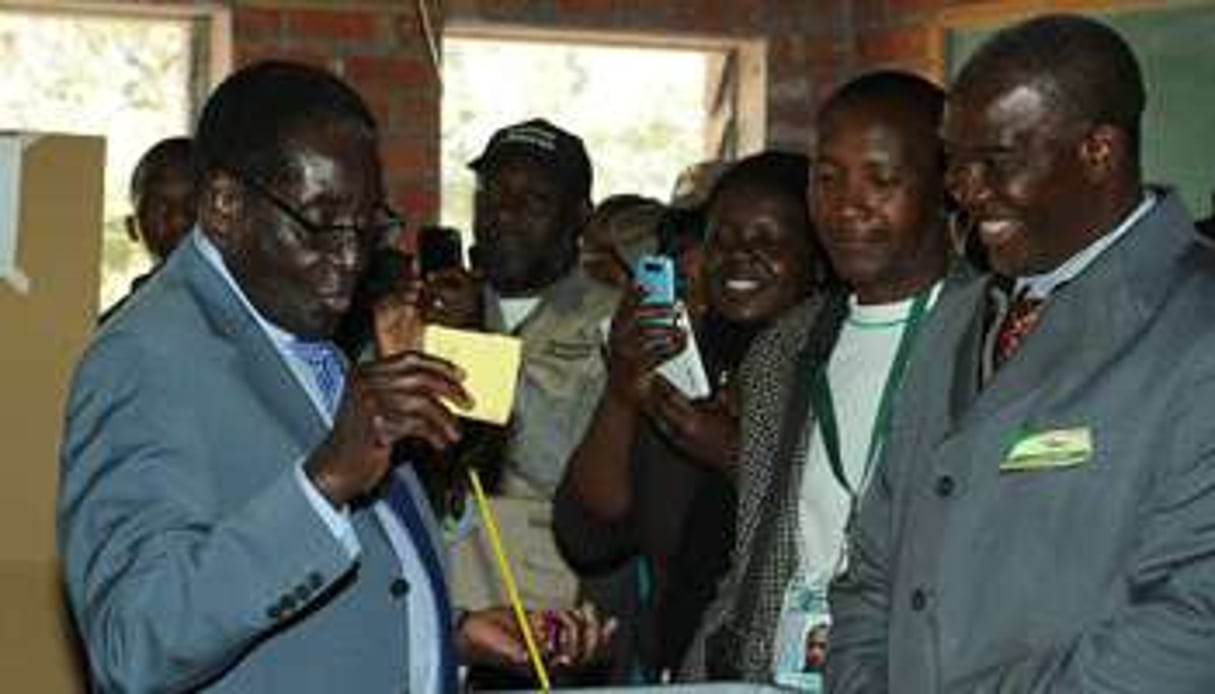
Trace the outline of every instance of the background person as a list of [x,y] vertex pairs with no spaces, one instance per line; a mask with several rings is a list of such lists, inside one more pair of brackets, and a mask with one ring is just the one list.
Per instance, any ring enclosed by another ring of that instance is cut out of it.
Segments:
[[[768,151],[740,161],[722,175],[707,201],[708,237],[704,252],[708,310],[704,322],[673,327],[661,323],[671,307],[644,306],[639,289],[627,296],[615,313],[607,349],[609,381],[585,436],[574,453],[556,500],[554,531],[565,556],[587,578],[614,573],[620,580],[588,583],[598,601],[623,620],[613,679],[655,681],[677,664],[727,562],[734,499],[731,479],[737,442],[737,403],[733,377],[753,335],[813,290],[822,277],[824,260],[812,234],[804,198],[808,167],[805,156]],[[657,365],[676,354],[683,346],[685,329],[695,330],[713,394],[702,400],[692,401],[654,371]]]
[[186,137],[171,137],[158,142],[143,154],[132,173],[129,188],[129,197],[133,212],[124,221],[128,237],[145,249],[152,263],[152,269],[132,280],[129,294],[106,310],[98,321],[103,323],[126,302],[127,298],[156,271],[182,238],[187,235],[195,223],[197,212],[193,178],[192,141]]
[[915,348],[886,447],[887,456],[860,507],[847,568],[830,592],[833,621],[827,670],[831,692],[1203,692],[1215,687],[1215,630],[1215,487],[1211,462],[1215,335],[1215,259],[1174,192],[1142,184],[1139,147],[1146,90],[1138,64],[1126,41],[1103,23],[1079,16],[1049,15],[1003,29],[977,50],[950,87],[942,129],[949,158],[948,185],[979,236],[994,274],[967,279],[945,291]]
[[906,355],[926,317],[950,256],[944,208],[943,152],[938,134],[943,97],[940,87],[909,73],[882,71],[859,76],[836,89],[818,111],[818,139],[807,196],[818,237],[847,291],[801,304],[758,340],[744,367],[742,442],[738,475],[739,511],[733,539],[733,565],[685,663],[685,676],[769,682],[810,691],[822,690],[820,674],[805,671],[805,645],[814,627],[827,622],[826,585],[839,566],[845,526],[856,497],[863,493],[889,431],[886,415],[902,381]]

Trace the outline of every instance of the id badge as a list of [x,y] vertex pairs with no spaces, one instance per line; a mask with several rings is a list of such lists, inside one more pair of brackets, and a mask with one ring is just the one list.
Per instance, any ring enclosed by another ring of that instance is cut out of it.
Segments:
[[830,620],[827,605],[825,585],[811,585],[799,576],[792,581],[785,595],[780,621],[778,622],[774,652],[774,680],[779,686],[817,694],[823,691],[823,671]]

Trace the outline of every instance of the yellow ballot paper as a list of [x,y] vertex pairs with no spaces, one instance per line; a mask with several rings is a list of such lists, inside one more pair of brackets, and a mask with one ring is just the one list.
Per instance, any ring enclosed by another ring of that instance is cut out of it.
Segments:
[[450,403],[452,410],[460,416],[500,425],[505,424],[511,413],[521,355],[521,340],[512,336],[453,329],[435,325],[426,325],[423,336],[423,352],[451,361],[465,372],[466,378],[463,385],[475,402],[472,410],[464,410]]
[[1014,444],[1006,459],[1000,465],[1000,471],[1025,471],[1071,467],[1089,462],[1092,455],[1092,433],[1088,427],[1076,427],[1072,428],[1049,430],[1023,436]]

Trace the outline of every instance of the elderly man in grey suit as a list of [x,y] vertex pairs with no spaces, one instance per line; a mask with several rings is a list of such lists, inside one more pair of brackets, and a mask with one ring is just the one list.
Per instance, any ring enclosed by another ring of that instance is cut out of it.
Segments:
[[58,531],[68,590],[98,688],[106,691],[375,692],[453,692],[457,689],[455,657],[525,663],[524,648],[506,610],[492,610],[453,620],[432,518],[409,465],[393,465],[393,442],[414,438],[441,449],[459,438],[459,424],[441,400],[469,404],[456,367],[411,350],[347,368],[329,340],[371,251],[398,222],[384,202],[375,122],[357,93],[327,72],[289,63],[265,62],[245,68],[226,79],[205,105],[196,134],[200,223],[152,281],[100,331],[83,359],[72,384],[63,449]]
[[915,349],[882,466],[860,507],[847,568],[831,588],[833,624],[827,667],[830,692],[1105,692],[1202,693],[1215,691],[1215,341],[1215,255],[1196,238],[1193,224],[1174,192],[1142,185],[1138,150],[1145,89],[1135,57],[1120,36],[1095,20],[1048,15],[999,32],[965,65],[948,96],[943,131],[949,156],[948,183],[986,250],[995,275],[947,289]]

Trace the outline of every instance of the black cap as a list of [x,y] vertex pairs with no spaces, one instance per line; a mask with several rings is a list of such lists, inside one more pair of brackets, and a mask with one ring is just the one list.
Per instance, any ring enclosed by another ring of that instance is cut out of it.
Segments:
[[543,119],[536,118],[502,128],[493,134],[481,155],[469,163],[469,167],[479,173],[503,156],[514,154],[525,155],[551,167],[559,178],[575,194],[589,199],[592,181],[592,171],[588,155],[581,139]]

